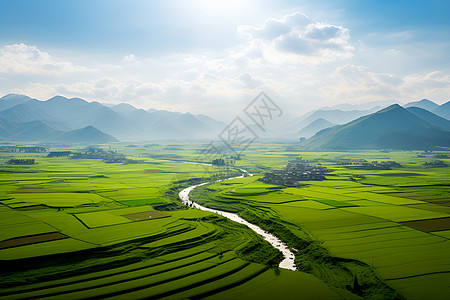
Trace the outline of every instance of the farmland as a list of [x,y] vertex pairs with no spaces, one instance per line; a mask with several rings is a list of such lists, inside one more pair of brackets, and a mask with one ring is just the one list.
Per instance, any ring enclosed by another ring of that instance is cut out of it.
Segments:
[[[48,158],[45,153],[2,153],[0,159],[0,259],[3,267],[0,298],[11,299],[159,298],[170,299],[197,298],[225,299],[231,297],[241,299],[282,297],[329,299],[371,298],[444,299],[449,292],[447,283],[450,279],[449,233],[450,203],[450,169],[424,166],[425,162],[433,160],[433,152],[417,158],[418,152],[401,152],[383,153],[375,151],[322,153],[318,152],[288,152],[283,144],[254,144],[235,165],[256,175],[203,185],[192,192],[192,200],[209,207],[238,213],[241,217],[273,233],[295,250],[297,272],[275,268],[282,258],[281,254],[248,228],[217,215],[183,206],[177,196],[177,192],[188,186],[220,177],[236,175],[236,171],[185,163],[193,160],[204,145],[191,143],[180,145],[140,145],[133,147],[117,144],[117,150],[138,163],[106,163],[97,159]],[[286,187],[259,181],[267,171],[283,168],[290,159],[299,157],[333,170],[323,181],[300,181],[298,185]],[[394,160],[402,166],[390,170],[348,169],[341,160]],[[12,158],[36,159],[35,165],[10,165],[3,163]],[[54,148],[59,151],[78,149]]]
[[[323,181],[300,181],[299,186],[275,189],[270,185],[263,186],[256,176],[243,181],[235,180],[203,187],[195,194],[199,203],[221,209],[237,212],[243,217],[276,234],[297,251],[296,262],[299,269],[313,274],[336,287],[343,287],[356,277],[361,285],[371,286],[381,292],[380,285],[368,279],[370,269],[374,272],[370,277],[376,276],[390,287],[398,291],[407,299],[445,299],[450,291],[447,284],[450,278],[450,251],[448,221],[450,214],[450,168],[426,168],[424,161],[433,157],[417,158],[417,152],[382,153],[373,151],[348,153],[299,153],[305,158],[335,170]],[[369,161],[388,159],[398,161],[402,166],[392,170],[375,170],[347,169],[337,162],[343,159],[365,159]],[[255,163],[252,171],[256,173],[257,168],[282,168],[289,158],[290,153],[274,152],[263,156],[255,151],[247,154],[246,159]],[[346,284],[344,275],[334,276],[345,271],[351,270]],[[371,292],[369,287],[360,295],[367,297]],[[244,190],[249,192],[243,198]]]

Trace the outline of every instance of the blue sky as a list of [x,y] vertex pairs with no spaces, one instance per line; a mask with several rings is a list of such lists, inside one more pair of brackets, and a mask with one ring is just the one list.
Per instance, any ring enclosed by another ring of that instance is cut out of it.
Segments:
[[225,108],[230,116],[261,90],[268,92],[283,105],[301,110],[347,102],[356,104],[365,102],[391,100],[403,102],[427,98],[443,104],[449,97],[450,22],[448,16],[450,1],[322,1],[130,1],[42,0],[38,1],[2,0],[0,4],[0,93],[16,92],[42,99],[58,94],[112,103],[128,102],[138,107],[209,113],[222,116]]

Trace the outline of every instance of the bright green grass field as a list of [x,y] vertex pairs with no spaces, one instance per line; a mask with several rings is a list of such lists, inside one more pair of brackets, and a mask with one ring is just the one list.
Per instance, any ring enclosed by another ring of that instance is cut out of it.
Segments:
[[[243,249],[254,237],[244,227],[229,229],[226,224],[212,222],[213,214],[192,209],[167,211],[170,217],[133,222],[122,215],[156,210],[160,206],[173,204],[166,194],[174,182],[201,177],[205,181],[222,169],[180,162],[194,159],[205,144],[139,145],[133,148],[119,143],[117,149],[142,162],[137,164],[106,164],[98,160],[74,160],[67,158],[46,158],[44,154],[10,153],[0,155],[0,241],[44,233],[59,232],[68,238],[0,249],[0,259],[6,263],[25,258],[45,259],[49,255],[115,248],[109,253],[108,268],[30,284],[24,283],[16,287],[0,291],[0,298],[25,299],[31,297],[42,297],[51,299],[97,297],[133,298],[153,296],[170,299],[209,297],[213,299],[274,299],[351,299],[356,297],[351,292],[331,288],[324,281],[303,272],[279,271],[237,258],[237,249]],[[432,152],[424,158],[417,158],[417,152],[401,152],[381,153],[377,151],[323,153],[290,151],[287,144],[253,143],[236,164],[257,176],[215,183],[207,186],[216,198],[264,211],[305,235],[317,240],[334,256],[361,261],[374,268],[379,276],[409,299],[446,299],[450,293],[448,273],[450,269],[449,229],[428,233],[404,226],[399,222],[434,218],[449,217],[450,168],[426,168],[422,163],[434,160]],[[322,165],[335,170],[325,181],[303,182],[306,186],[277,189],[278,187],[257,181],[267,171],[284,167],[288,160],[298,156],[308,159],[317,159]],[[337,159],[395,160],[403,165],[401,169],[383,171],[351,170],[332,162]],[[10,166],[3,162],[12,157],[36,158],[38,164],[31,166]],[[115,255],[125,260],[143,256],[151,252],[152,258],[116,267]],[[76,267],[69,265],[42,270],[51,274]],[[96,260],[88,260],[84,267],[91,268]],[[159,169],[160,173],[148,173],[147,169]],[[357,175],[366,177],[357,181],[350,181]],[[33,211],[26,208],[42,205]],[[178,161],[162,160],[176,157]],[[33,274],[19,273],[30,278]],[[219,249],[228,249],[219,255]],[[81,150],[75,146],[68,150]]]
[[[422,165],[425,161],[433,160],[432,153],[426,158],[417,159],[415,152],[406,152],[380,153],[375,151],[370,152],[333,153],[299,153],[305,158],[312,159],[320,157],[377,160],[395,160],[404,166],[395,170],[351,170],[328,163],[327,167],[337,170],[325,181],[302,181],[307,186],[285,188],[278,191],[270,191],[259,184],[259,193],[241,197],[232,191],[244,191],[252,183],[250,178],[240,184],[234,180],[227,182],[235,184],[229,186],[217,184],[210,186],[225,200],[229,198],[239,200],[259,208],[263,207],[275,211],[280,219],[302,227],[313,237],[323,242],[324,246],[334,255],[350,259],[356,259],[374,267],[380,276],[409,299],[425,299],[432,295],[434,299],[445,299],[450,293],[447,274],[450,270],[450,250],[448,230],[438,231],[428,233],[404,226],[399,222],[450,217],[449,200],[450,168],[427,168]],[[247,164],[260,167],[282,168],[287,159],[280,156],[280,152],[262,154],[255,148],[246,155]],[[367,178],[356,182],[349,180],[351,176],[360,174]],[[291,195],[298,195],[297,200]]]

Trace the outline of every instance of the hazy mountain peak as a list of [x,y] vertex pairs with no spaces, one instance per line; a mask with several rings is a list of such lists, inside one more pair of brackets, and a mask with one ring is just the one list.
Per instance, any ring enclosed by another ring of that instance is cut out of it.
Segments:
[[404,107],[417,107],[431,111],[438,107],[439,107],[439,105],[432,101],[427,99],[423,99],[419,101],[410,102],[404,105]]
[[140,110],[139,109],[127,103],[122,103],[109,107],[113,110],[119,113],[126,113],[126,114],[134,112],[138,110]]
[[437,115],[447,119],[450,120],[450,101],[447,101],[447,102],[439,106],[432,110],[433,113],[437,114]]
[[8,109],[26,102],[29,101],[33,100],[33,99],[27,96],[18,94],[9,94],[0,98],[0,111],[2,111]]
[[63,96],[57,95],[47,100],[48,101],[52,102],[53,101],[64,101],[69,99]]
[[30,97],[25,95],[19,94],[11,93],[9,94],[8,94],[0,98],[2,100],[9,100],[13,98],[18,99],[23,99],[28,100],[33,98]]
[[404,110],[404,108],[398,104],[393,104],[389,106],[380,110],[377,112],[376,112],[377,114],[384,113],[391,111],[400,111]]

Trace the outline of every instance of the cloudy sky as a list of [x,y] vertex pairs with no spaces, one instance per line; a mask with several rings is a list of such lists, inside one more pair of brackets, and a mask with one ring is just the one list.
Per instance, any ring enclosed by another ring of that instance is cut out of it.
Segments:
[[139,108],[164,109],[183,112],[204,113],[225,121],[242,110],[260,91],[264,91],[285,111],[293,115],[299,115],[309,109],[346,103],[356,104],[377,101],[391,100],[405,102],[429,98],[440,104],[450,99],[450,21],[448,17],[450,1],[379,0],[375,1],[344,0],[336,1],[248,1],[242,0],[210,1],[134,1],[42,0],[38,1],[2,0],[0,4],[0,94],[20,93],[42,100],[58,95],[110,103],[127,102]]

